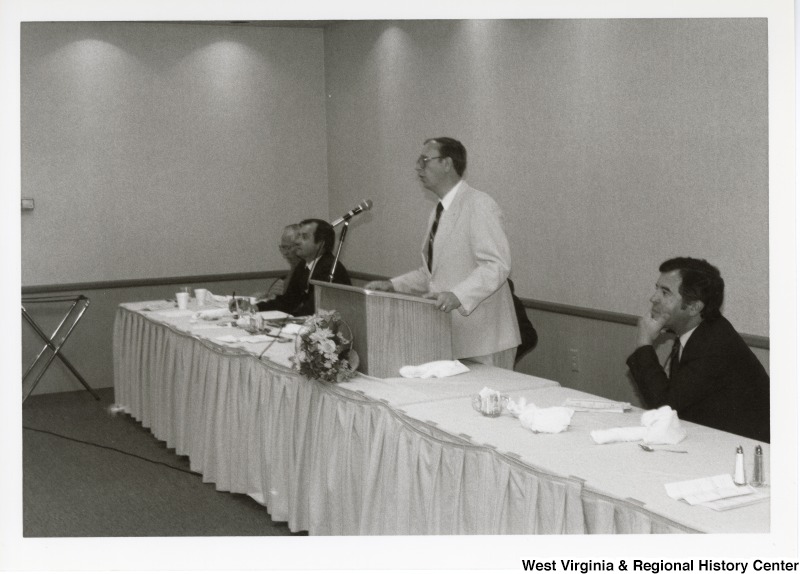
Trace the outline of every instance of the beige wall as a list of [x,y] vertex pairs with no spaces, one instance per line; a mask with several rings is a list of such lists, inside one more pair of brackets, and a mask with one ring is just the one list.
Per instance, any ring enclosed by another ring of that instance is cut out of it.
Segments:
[[353,269],[392,276],[420,264],[420,245],[434,200],[415,180],[414,163],[424,138],[450,134],[464,141],[469,154],[468,181],[492,195],[504,210],[518,294],[528,298],[636,315],[645,311],[660,261],[680,254],[707,258],[720,267],[728,286],[726,312],[739,331],[768,337],[767,25],[765,19],[721,19],[417,21],[340,23],[326,30],[325,39],[330,205],[336,215],[367,196],[376,202],[372,212],[355,224],[349,236],[348,262]]
[[[741,332],[769,336],[766,140],[766,23],[762,20],[613,20],[344,22],[322,29],[130,23],[23,23],[22,28],[22,196],[36,199],[36,211],[22,215],[22,284],[29,285],[243,272],[284,267],[274,246],[283,223],[308,216],[337,217],[366,197],[375,200],[375,209],[353,221],[343,258],[352,271],[390,275],[417,265],[420,242],[432,202],[415,181],[413,163],[424,137],[449,134],[463,139],[470,153],[470,183],[492,194],[504,209],[514,257],[514,278],[521,297],[631,314],[643,311],[661,259],[678,254],[702,255],[720,266],[727,283],[726,313]],[[623,365],[634,336],[630,327],[530,310],[542,343],[521,365],[521,370],[609,397],[635,402]],[[175,286],[86,291],[93,305],[64,351],[95,386],[111,386],[111,326],[119,302],[169,296]],[[43,382],[40,391],[80,389],[58,364]],[[23,324],[23,367],[39,347]],[[221,291],[250,289],[248,282],[221,283]],[[60,315],[42,309],[35,312],[46,325]],[[569,349],[577,349],[579,370],[572,369]],[[768,368],[769,351],[756,351]]]
[[280,269],[283,264],[275,247],[283,224],[309,216],[327,217],[326,133],[322,30],[141,23],[25,23],[21,24],[22,196],[35,198],[35,211],[22,213],[22,286]]

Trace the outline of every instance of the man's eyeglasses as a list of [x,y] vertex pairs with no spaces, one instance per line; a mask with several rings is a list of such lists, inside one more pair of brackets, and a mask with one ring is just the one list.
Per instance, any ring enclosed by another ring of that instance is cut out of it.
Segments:
[[438,159],[442,159],[442,156],[438,156],[428,157],[420,155],[416,162],[416,167],[419,169],[424,169],[431,160]]

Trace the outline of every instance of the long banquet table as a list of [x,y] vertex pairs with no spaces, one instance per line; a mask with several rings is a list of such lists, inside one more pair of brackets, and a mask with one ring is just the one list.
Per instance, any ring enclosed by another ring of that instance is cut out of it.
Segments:
[[[728,532],[770,532],[769,501],[722,512],[669,499],[664,483],[732,473],[736,446],[744,446],[749,472],[755,441],[682,421],[689,434],[679,447],[689,454],[643,452],[635,443],[593,444],[590,430],[640,425],[640,408],[624,413],[576,412],[567,431],[557,434],[533,434],[507,413],[497,418],[485,418],[471,408],[471,397],[485,386],[543,407],[560,405],[568,398],[597,398],[547,380],[472,363],[468,373],[444,379],[378,379],[360,375],[336,386],[307,379],[289,367],[294,343],[273,343],[260,359],[268,343],[220,342],[223,335],[245,336],[244,330],[192,318],[197,309],[177,310],[171,302],[126,303],[119,307],[114,325],[114,386],[116,403],[179,454],[189,456],[191,468],[219,490],[247,494],[265,506],[274,521],[286,521],[292,531],[308,531],[311,535],[444,534],[514,534]],[[762,445],[768,469],[769,445]]]

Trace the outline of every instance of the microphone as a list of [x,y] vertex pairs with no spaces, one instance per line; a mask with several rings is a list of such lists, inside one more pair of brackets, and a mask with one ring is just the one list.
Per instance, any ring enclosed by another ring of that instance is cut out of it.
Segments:
[[359,205],[341,217],[331,222],[331,226],[335,227],[349,220],[356,215],[364,211],[368,211],[372,208],[373,204],[372,200],[367,199],[362,201]]

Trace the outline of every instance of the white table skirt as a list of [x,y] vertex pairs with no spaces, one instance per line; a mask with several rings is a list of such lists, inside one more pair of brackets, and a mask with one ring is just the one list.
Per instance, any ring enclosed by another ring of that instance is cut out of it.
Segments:
[[[508,416],[488,420],[471,410],[470,396],[485,386],[536,401],[586,395],[558,387],[555,382],[474,364],[470,373],[443,380],[375,379],[363,376],[336,386],[308,380],[284,365],[294,346],[277,344],[269,350],[270,360],[257,358],[265,344],[221,344],[209,338],[228,333],[224,328],[201,330],[184,316],[170,316],[142,310],[158,306],[139,303],[120,306],[114,326],[115,401],[179,454],[189,456],[191,468],[219,490],[247,494],[264,504],[274,521],[286,521],[292,531],[306,530],[313,535],[442,534],[630,533],[716,531],[759,532],[769,530],[769,507],[763,504],[721,513],[672,501],[663,490],[666,475],[653,478],[651,467],[638,469],[650,481],[635,493],[658,501],[631,500],[608,480],[608,465],[601,464],[598,452],[632,445],[583,446],[572,454],[577,434],[571,430],[559,435],[533,435]],[[636,464],[668,464],[670,455],[642,452]],[[626,464],[619,474],[629,472],[634,458],[624,453]],[[697,427],[727,437],[734,435]]]

